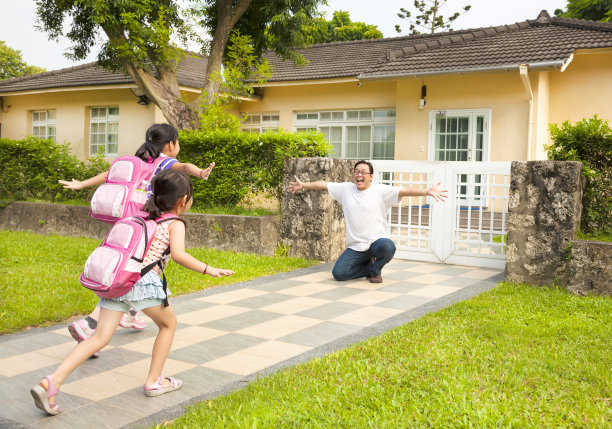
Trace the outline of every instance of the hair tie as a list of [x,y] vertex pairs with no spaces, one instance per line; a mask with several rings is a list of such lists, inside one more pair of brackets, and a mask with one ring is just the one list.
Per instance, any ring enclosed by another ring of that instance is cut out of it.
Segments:
[[152,163],[153,160],[151,156],[149,156],[148,159],[147,163],[148,161],[148,163]]

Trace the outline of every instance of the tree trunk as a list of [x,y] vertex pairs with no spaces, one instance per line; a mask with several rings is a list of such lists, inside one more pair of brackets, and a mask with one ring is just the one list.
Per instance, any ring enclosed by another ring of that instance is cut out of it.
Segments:
[[171,125],[178,129],[194,129],[197,125],[198,113],[182,100],[175,72],[167,70],[158,70],[159,80],[149,72],[143,70],[131,63],[126,61],[124,66],[139,88],[143,90],[146,96],[155,104],[159,107],[165,117]]
[[[217,0],[218,13],[217,16],[217,25],[209,53],[205,81],[203,89],[207,97],[207,101],[211,101],[214,96],[219,90],[219,81],[215,75],[217,73],[221,74],[221,67],[226,46],[233,27],[248,8],[252,0],[239,0],[234,4],[233,0]],[[199,102],[199,98],[191,104]]]

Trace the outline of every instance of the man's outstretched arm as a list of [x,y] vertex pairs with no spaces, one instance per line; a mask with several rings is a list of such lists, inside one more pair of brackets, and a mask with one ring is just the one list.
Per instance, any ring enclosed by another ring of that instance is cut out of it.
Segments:
[[404,187],[400,188],[399,197],[410,196],[429,196],[433,197],[435,201],[443,202],[446,197],[447,190],[443,190],[439,189],[440,183],[439,181],[437,184],[427,189],[420,188]]
[[294,175],[296,182],[289,182],[289,191],[293,194],[299,190],[307,190],[326,191],[328,190],[327,186],[327,182],[323,181],[307,182],[303,182]]

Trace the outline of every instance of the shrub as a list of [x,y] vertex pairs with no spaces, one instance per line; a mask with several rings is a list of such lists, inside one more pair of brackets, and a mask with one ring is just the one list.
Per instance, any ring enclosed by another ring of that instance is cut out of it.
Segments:
[[560,127],[555,124],[550,124],[550,130],[553,143],[546,147],[549,159],[556,160],[581,161],[583,165],[583,176],[587,177],[583,197],[583,207],[581,223],[581,231],[590,234],[612,234],[612,167],[612,132],[607,121],[599,119],[596,114],[593,118],[582,120],[573,125],[567,120]]
[[226,205],[234,205],[250,193],[268,192],[279,199],[282,193],[282,174],[284,157],[309,157],[326,156],[330,153],[331,148],[320,132],[299,133],[279,132],[268,132],[260,134],[250,134],[239,132],[217,131],[213,132],[189,131],[181,131],[179,137],[181,148],[179,156],[181,162],[189,162],[202,167],[214,161],[216,165],[208,181],[194,181],[194,201],[197,206]]
[[11,200],[40,199],[57,202],[78,199],[89,200],[96,188],[90,188],[79,191],[68,190],[58,183],[59,179],[68,180],[74,179],[84,180],[108,169],[109,165],[102,157],[96,157],[86,162],[82,162],[72,155],[68,144],[57,144],[49,140],[43,140],[31,137],[21,140],[0,139],[0,164],[2,168],[0,175],[0,198]]

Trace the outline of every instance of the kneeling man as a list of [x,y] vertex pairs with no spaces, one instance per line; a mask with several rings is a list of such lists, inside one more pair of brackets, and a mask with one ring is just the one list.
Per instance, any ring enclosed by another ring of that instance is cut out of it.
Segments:
[[394,244],[387,236],[387,214],[393,203],[399,203],[404,196],[431,196],[436,201],[442,201],[447,197],[446,190],[439,190],[439,183],[428,189],[405,187],[396,187],[372,183],[374,169],[369,161],[361,160],[354,165],[353,182],[340,183],[319,181],[313,182],[302,182],[295,176],[296,182],[289,182],[289,190],[293,193],[299,190],[327,191],[331,198],[342,204],[346,228],[346,249],[339,258],[332,271],[334,278],[339,281],[365,277],[369,278],[371,283],[382,283],[381,269],[393,258],[396,249]]

